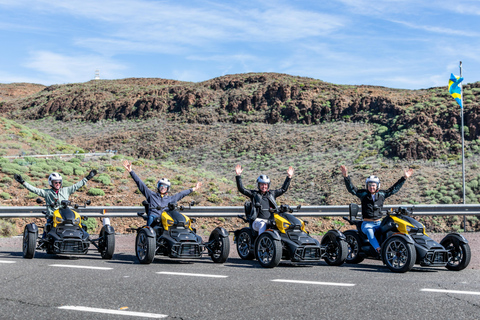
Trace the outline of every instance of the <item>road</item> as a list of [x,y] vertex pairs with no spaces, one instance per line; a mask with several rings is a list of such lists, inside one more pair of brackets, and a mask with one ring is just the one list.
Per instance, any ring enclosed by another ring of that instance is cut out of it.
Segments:
[[224,264],[215,264],[207,257],[197,260],[181,261],[157,257],[151,265],[139,265],[133,253],[118,248],[113,260],[102,260],[98,253],[92,252],[79,257],[47,255],[39,251],[32,260],[23,259],[19,248],[9,248],[3,245],[0,252],[0,319],[146,319],[150,318],[181,319],[385,319],[397,318],[438,319],[480,319],[480,270],[468,268],[460,272],[453,272],[443,268],[416,268],[406,274],[394,274],[377,261],[331,268],[323,262],[315,265],[283,262],[275,269],[262,269],[256,261],[244,261],[234,256]]

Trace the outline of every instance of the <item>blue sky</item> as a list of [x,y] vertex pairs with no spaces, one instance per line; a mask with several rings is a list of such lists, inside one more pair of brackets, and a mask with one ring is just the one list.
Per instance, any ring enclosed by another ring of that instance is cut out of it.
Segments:
[[463,74],[466,83],[480,81],[480,1],[457,1],[380,0],[376,1],[358,0],[305,1],[299,0],[201,1],[93,0],[0,0],[0,83],[27,82],[47,85],[90,81],[98,68],[102,79],[118,79],[132,77],[153,77],[198,82],[228,74],[255,72],[275,72],[314,78],[337,84],[376,85],[394,88],[417,89],[447,85],[450,73],[459,74],[458,62],[463,61]]

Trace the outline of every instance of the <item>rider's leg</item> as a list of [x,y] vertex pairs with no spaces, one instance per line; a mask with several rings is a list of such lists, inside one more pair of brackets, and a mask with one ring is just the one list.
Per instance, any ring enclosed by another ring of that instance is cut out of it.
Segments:
[[49,218],[47,218],[43,233],[42,238],[46,238],[46,234],[50,231],[53,225],[53,218],[51,217]]
[[258,218],[253,222],[252,227],[255,231],[258,231],[258,235],[259,235],[265,231],[267,226],[267,221],[269,220],[264,219],[260,219]]
[[380,246],[375,236],[375,231],[379,229],[380,227],[381,221],[364,221],[362,224],[361,229],[364,234],[366,234],[372,247],[379,251],[380,247]]
[[156,217],[155,215],[151,214],[149,216],[148,214],[147,225],[148,226],[150,226],[153,222]]

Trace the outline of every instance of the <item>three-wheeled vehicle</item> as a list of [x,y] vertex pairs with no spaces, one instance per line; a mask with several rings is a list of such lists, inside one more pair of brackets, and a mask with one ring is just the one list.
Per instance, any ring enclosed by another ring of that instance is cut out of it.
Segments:
[[262,267],[271,268],[276,267],[282,259],[294,262],[318,262],[323,258],[327,264],[334,266],[338,266],[344,263],[348,250],[345,236],[339,230],[330,230],[323,236],[321,242],[311,237],[305,229],[305,222],[291,214],[301,209],[301,206],[297,206],[295,210],[287,205],[282,205],[275,209],[270,209],[272,217],[268,223],[266,231],[259,235],[252,227],[253,220],[249,218],[251,210],[251,201],[245,202],[245,216],[237,216],[250,226],[234,231],[234,240],[236,244],[237,251],[241,259],[250,260],[256,258]]
[[359,215],[359,205],[350,203],[349,210],[349,217],[343,218],[357,229],[344,231],[348,245],[348,255],[345,262],[353,264],[362,262],[365,258],[376,259],[381,259],[392,272],[402,273],[411,270],[416,263],[422,266],[438,266],[457,271],[465,269],[469,264],[471,257],[471,251],[467,240],[460,233],[451,233],[447,235],[438,243],[432,239],[426,234],[424,225],[412,218],[412,210],[402,207],[386,212],[386,217],[382,220],[380,228],[376,231],[375,236],[381,246],[381,255],[377,254],[375,250],[370,244],[368,238],[361,230],[363,219]]
[[[154,259],[154,255],[160,255],[167,256],[171,258],[188,259],[201,258],[204,253],[207,253],[215,263],[223,263],[227,260],[230,249],[230,243],[228,235],[228,231],[221,227],[217,227],[211,232],[208,242],[204,242],[201,236],[196,234],[196,229],[192,227],[192,222],[196,221],[191,219],[186,215],[179,212],[184,210],[185,206],[181,206],[176,203],[169,203],[167,208],[162,212],[161,217],[157,217],[150,226],[146,225],[137,229],[136,243],[135,247],[136,251],[136,256],[141,264],[150,264]],[[144,200],[145,212],[140,212],[137,214],[146,221],[150,206],[148,202]],[[189,208],[195,204],[194,200],[189,204]],[[159,206],[156,210],[162,210]]]
[[[82,216],[77,212],[71,209],[77,209],[81,207],[76,204],[72,204],[67,200],[63,200],[60,204],[59,208],[53,212],[53,223],[44,225],[44,233],[39,236],[39,227],[34,223],[26,224],[23,235],[23,257],[29,259],[33,258],[36,250],[42,250],[49,254],[64,254],[73,255],[86,254],[91,244],[99,251],[103,259],[112,259],[115,248],[115,234],[114,229],[111,225],[107,224],[103,226],[97,239],[91,239],[82,221],[88,219],[86,216]],[[39,198],[35,201],[41,205],[44,201]],[[91,203],[89,200],[82,207],[84,208]],[[46,210],[42,212],[46,215]]]

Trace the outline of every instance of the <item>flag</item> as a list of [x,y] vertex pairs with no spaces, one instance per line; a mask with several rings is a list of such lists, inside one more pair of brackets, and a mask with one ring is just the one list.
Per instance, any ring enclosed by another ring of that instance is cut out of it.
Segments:
[[452,96],[457,102],[460,106],[462,108],[463,108],[462,101],[462,91],[460,83],[463,81],[463,77],[455,77],[452,72],[449,82],[448,86],[449,92]]

